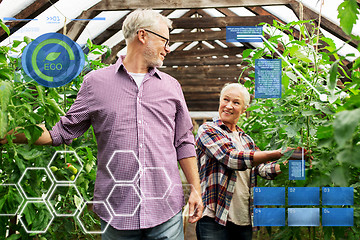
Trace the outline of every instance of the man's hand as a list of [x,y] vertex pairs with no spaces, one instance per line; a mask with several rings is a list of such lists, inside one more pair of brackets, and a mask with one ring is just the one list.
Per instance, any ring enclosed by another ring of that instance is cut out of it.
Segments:
[[190,223],[194,223],[201,219],[204,207],[202,201],[200,192],[196,191],[194,187],[193,186],[188,200],[189,206],[189,217],[188,222]]

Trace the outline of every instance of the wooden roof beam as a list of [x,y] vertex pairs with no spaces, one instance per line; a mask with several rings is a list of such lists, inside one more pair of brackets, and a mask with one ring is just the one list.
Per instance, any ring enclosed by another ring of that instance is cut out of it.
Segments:
[[295,0],[269,0],[265,2],[262,0],[229,0],[225,1],[213,0],[191,1],[185,0],[170,0],[166,1],[162,0],[150,0],[146,1],[140,0],[103,0],[95,6],[94,5],[94,10],[106,11],[107,10],[124,10],[142,8],[147,8],[150,6],[154,9],[177,9],[206,8],[229,7],[261,6],[265,5],[268,6],[289,4],[295,2]]
[[[24,9],[19,13],[14,16],[14,18],[19,19],[33,19],[35,18],[47,9],[58,1],[59,0],[54,0],[50,1],[46,0],[37,0]],[[6,22],[6,25],[9,25],[10,32],[10,36],[11,35],[22,27],[28,23],[28,21],[13,21],[9,22]],[[0,29],[0,41],[2,41],[8,37],[7,33],[1,28]]]

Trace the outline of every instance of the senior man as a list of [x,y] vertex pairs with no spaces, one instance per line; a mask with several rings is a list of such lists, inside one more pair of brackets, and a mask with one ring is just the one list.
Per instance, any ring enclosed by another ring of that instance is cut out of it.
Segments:
[[[109,223],[109,227],[103,235],[101,239],[170,239],[179,240],[184,238],[181,210],[184,203],[178,166],[178,162],[192,188],[189,199],[189,207],[190,213],[189,222],[193,223],[200,219],[203,207],[200,195],[200,186],[191,121],[180,84],[173,78],[157,69],[163,62],[166,55],[170,52],[169,41],[169,29],[172,23],[169,19],[152,10],[142,10],[138,9],[128,15],[123,24],[122,30],[127,44],[127,55],[120,57],[114,65],[91,72],[87,74],[75,101],[70,109],[50,131],[43,127],[44,132],[35,144],[70,144],[73,139],[81,135],[92,125],[95,133],[98,145],[98,167],[94,193],[94,201],[105,201],[110,194],[108,201],[116,216],[109,222],[108,213],[102,204],[94,204],[94,210],[102,220],[102,230]],[[118,185],[114,191],[115,182],[106,167],[113,153],[111,169],[116,178],[132,182]],[[24,135],[18,134],[15,142],[26,142]],[[132,157],[127,152],[134,153],[139,160],[140,164]],[[133,181],[132,178],[136,172],[140,173]],[[3,138],[2,143],[7,141]]]
[[[198,221],[196,228],[198,240],[252,240],[252,206],[251,188],[256,186],[256,174],[266,179],[273,179],[281,172],[280,165],[275,162],[268,162],[280,159],[283,155],[281,149],[272,151],[260,151],[253,141],[237,124],[241,115],[246,111],[250,101],[250,96],[246,88],[242,85],[238,83],[226,84],[220,93],[219,118],[201,125],[196,136],[197,156],[201,182],[202,196],[205,208],[202,219]],[[299,158],[299,149],[293,154],[292,159]],[[287,151],[293,150],[289,147]]]

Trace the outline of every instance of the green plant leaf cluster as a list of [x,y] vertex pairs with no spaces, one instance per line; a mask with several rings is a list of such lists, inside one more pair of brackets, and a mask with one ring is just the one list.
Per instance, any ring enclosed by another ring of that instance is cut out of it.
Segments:
[[[347,228],[335,227],[313,227],[309,228],[301,227],[296,228],[284,227],[279,228],[275,231],[271,228],[267,229],[272,239],[360,239],[360,215],[358,203],[360,202],[359,180],[360,170],[360,101],[360,87],[359,74],[355,71],[359,66],[359,60],[347,71],[343,61],[346,56],[340,56],[333,40],[316,35],[316,29],[312,22],[306,22],[314,26],[313,29],[308,29],[303,26],[303,22],[293,22],[283,26],[275,21],[273,25],[265,24],[265,32],[269,34],[269,43],[275,47],[281,46],[283,55],[293,66],[288,66],[283,60],[282,77],[282,99],[254,99],[247,111],[251,112],[250,117],[241,119],[239,123],[242,129],[252,137],[261,150],[270,150],[288,147],[304,147],[312,151],[313,161],[306,163],[306,181],[290,181],[286,171],[273,181],[266,181],[259,179],[260,186],[275,187],[354,187],[354,217],[354,226]],[[281,58],[265,43],[264,47],[244,51],[243,58],[250,69],[255,67],[255,59],[262,58],[266,59]],[[318,94],[311,89],[297,74],[294,68],[298,71],[322,94],[326,94],[329,99],[325,102],[321,101]],[[250,79],[243,84],[254,94],[254,75],[250,74]],[[302,36],[302,40],[294,39],[295,31]],[[323,40],[323,44],[316,47],[318,37]],[[337,86],[339,82],[344,82],[341,86]],[[300,31],[294,30],[296,25]],[[279,162],[285,160],[280,158]]]

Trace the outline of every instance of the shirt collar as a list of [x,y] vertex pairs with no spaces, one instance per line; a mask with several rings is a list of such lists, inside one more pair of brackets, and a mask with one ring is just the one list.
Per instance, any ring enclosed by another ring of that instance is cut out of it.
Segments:
[[[214,123],[218,126],[224,130],[225,130],[229,133],[233,132],[221,121],[219,117],[214,117],[213,120]],[[237,132],[243,132],[243,131],[240,127],[236,125],[235,127]]]
[[[125,70],[127,73],[127,71],[123,63],[123,61],[125,57],[125,55],[121,55],[115,64],[115,73],[116,73],[121,70]],[[155,76],[159,78],[160,80],[162,79],[161,76],[160,71],[155,67],[153,68],[149,68],[148,74],[151,76]]]

